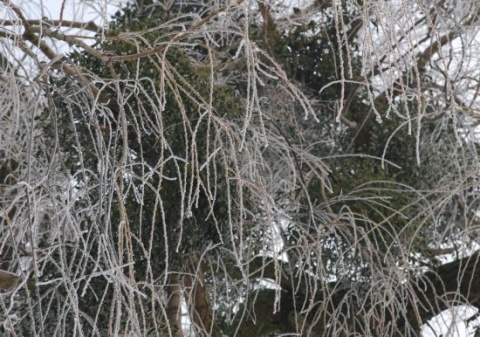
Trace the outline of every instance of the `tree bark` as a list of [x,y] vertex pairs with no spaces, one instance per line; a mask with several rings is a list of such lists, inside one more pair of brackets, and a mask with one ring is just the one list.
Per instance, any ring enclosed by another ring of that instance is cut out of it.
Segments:
[[176,273],[171,273],[168,279],[168,285],[166,286],[167,300],[167,316],[170,333],[175,337],[184,337],[181,324],[181,296],[182,292],[179,281],[179,275]]
[[192,320],[197,336],[221,337],[223,335],[215,322],[206,287],[204,275],[205,274],[204,267],[196,255],[192,255],[187,258],[186,264],[187,268],[187,272],[184,278],[185,299],[187,304],[190,318]]

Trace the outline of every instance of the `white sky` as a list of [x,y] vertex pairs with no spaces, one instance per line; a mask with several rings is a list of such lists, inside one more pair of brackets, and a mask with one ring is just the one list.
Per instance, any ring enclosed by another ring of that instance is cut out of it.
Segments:
[[62,5],[64,5],[64,19],[83,21],[89,21],[93,20],[98,24],[103,24],[108,18],[110,14],[113,14],[120,4],[126,1],[114,0],[42,0],[38,1],[26,0],[14,0],[13,2],[25,9],[28,9],[28,15],[32,18],[46,17],[50,19],[60,19]]

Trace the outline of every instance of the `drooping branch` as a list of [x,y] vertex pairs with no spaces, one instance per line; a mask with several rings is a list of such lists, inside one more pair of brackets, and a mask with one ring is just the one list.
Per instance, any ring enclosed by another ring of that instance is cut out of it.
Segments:
[[[403,315],[389,316],[388,320],[394,322],[397,327],[397,331],[420,331],[421,326],[444,310],[456,305],[468,304],[480,308],[480,251],[470,256],[439,266],[419,276],[413,276],[403,289],[409,289],[410,296],[406,297],[404,292],[396,294],[399,302],[404,304],[407,309]],[[324,289],[318,289],[316,293],[311,293],[308,286],[297,287],[293,288],[288,284],[292,282],[285,278],[282,283],[282,301],[278,312],[274,312],[273,308],[265,310],[263,301],[254,303],[251,315],[260,314],[263,318],[256,323],[244,318],[251,327],[245,327],[245,331],[250,331],[259,327],[257,323],[261,321],[276,322],[275,326],[282,332],[291,332],[295,325],[284,320],[292,314],[292,305],[287,298],[297,303],[294,307],[303,308],[305,298],[311,298],[311,302],[315,304],[305,317],[307,325],[311,325],[313,331],[325,331],[325,323],[329,318],[329,313],[339,309],[345,317],[352,316],[351,308],[343,304],[349,302],[352,290],[343,286],[337,282],[329,282]],[[260,273],[257,265],[262,264],[272,267],[273,261],[269,258],[256,258],[251,261],[253,273],[249,276],[253,279],[263,278],[268,279],[274,279],[273,269],[265,267]],[[385,304],[368,298],[362,298],[361,313],[385,311]],[[357,321],[355,329],[366,329],[365,322]],[[274,301],[274,292],[260,291],[266,296],[270,296],[270,302]],[[233,268],[229,274],[232,278],[240,277]],[[304,284],[302,280],[297,279],[294,284],[298,282]],[[283,322],[278,321],[279,317],[283,317]],[[324,319],[317,320],[318,316]],[[371,325],[368,329],[374,329]],[[385,315],[389,315],[387,310]]]
[[[433,270],[426,273],[416,281],[414,288],[419,302],[415,304],[417,310],[407,310],[408,314],[407,318],[410,326],[415,326],[419,329],[421,325],[441,312],[456,305],[461,305],[468,304],[480,309],[480,252],[476,252],[471,256],[442,265]],[[410,309],[414,309],[411,303]],[[405,324],[404,321],[399,323]]]
[[[346,123],[342,117],[342,122],[351,129],[356,129],[358,125],[365,130],[357,130],[358,133],[369,134],[372,132],[371,125],[374,121],[375,113],[378,114],[377,111],[386,111],[386,107],[389,105],[393,98],[401,95],[405,95],[408,90],[420,90],[420,83],[413,83],[413,87],[407,89],[407,76],[404,72],[394,82],[381,93],[375,97],[371,104],[374,110],[366,116],[360,117],[356,116],[356,123]],[[414,48],[419,48],[421,43],[425,42],[431,39],[431,43],[415,56],[415,63],[409,68],[414,70],[415,73],[424,68],[441,49],[460,35],[462,31],[458,29],[452,29],[443,35],[436,38],[431,37],[432,28],[429,28],[428,34],[422,39],[413,44],[410,47],[407,53],[414,53]],[[352,107],[356,106],[354,98],[358,96],[358,92],[364,82],[360,78],[351,83],[358,83],[352,87],[346,97],[340,116],[346,115],[349,118],[356,113]],[[392,69],[393,65],[397,64],[406,55],[402,55],[382,66],[387,56],[382,57],[372,69],[372,70],[361,77],[368,81],[382,73]],[[463,22],[463,26],[470,26],[477,20],[480,9]],[[424,22],[426,20],[418,20],[412,28]],[[406,37],[403,34],[399,39],[398,44]],[[399,48],[395,45],[390,48]],[[356,138],[359,141],[362,137]],[[424,100],[419,100],[420,104]],[[433,15],[431,11],[429,15]],[[392,58],[389,53],[389,58]],[[421,106],[420,108],[426,108]]]

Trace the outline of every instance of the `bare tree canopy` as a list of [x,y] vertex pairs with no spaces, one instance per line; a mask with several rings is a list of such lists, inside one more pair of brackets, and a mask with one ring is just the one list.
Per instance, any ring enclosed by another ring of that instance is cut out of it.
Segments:
[[1,1],[0,11],[0,331],[7,336],[420,336],[428,330],[430,320],[445,310],[467,305],[473,314],[459,316],[449,329],[462,322],[473,334],[480,306],[478,166],[478,143],[480,76],[480,3],[475,0],[367,0],[309,1],[139,0],[113,5],[106,1],[60,1],[56,13],[42,1]]

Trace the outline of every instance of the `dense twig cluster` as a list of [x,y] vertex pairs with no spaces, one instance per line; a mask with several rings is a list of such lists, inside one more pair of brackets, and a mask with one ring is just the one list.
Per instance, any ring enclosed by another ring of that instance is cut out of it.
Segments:
[[[468,257],[478,242],[476,133],[478,106],[478,17],[480,6],[473,0],[456,7],[448,1],[344,1],[318,1],[293,9],[277,1],[202,1],[197,4],[181,1],[145,1],[123,8],[105,28],[89,20],[66,20],[62,12],[60,20],[32,18],[25,6],[2,0],[0,81],[0,284],[3,329],[14,335],[147,336],[262,336],[271,333],[310,336],[417,336],[421,325],[441,311],[462,303],[478,306],[476,254]],[[436,256],[454,251],[458,260],[438,267]],[[70,54],[57,51],[61,45],[73,48]]]

